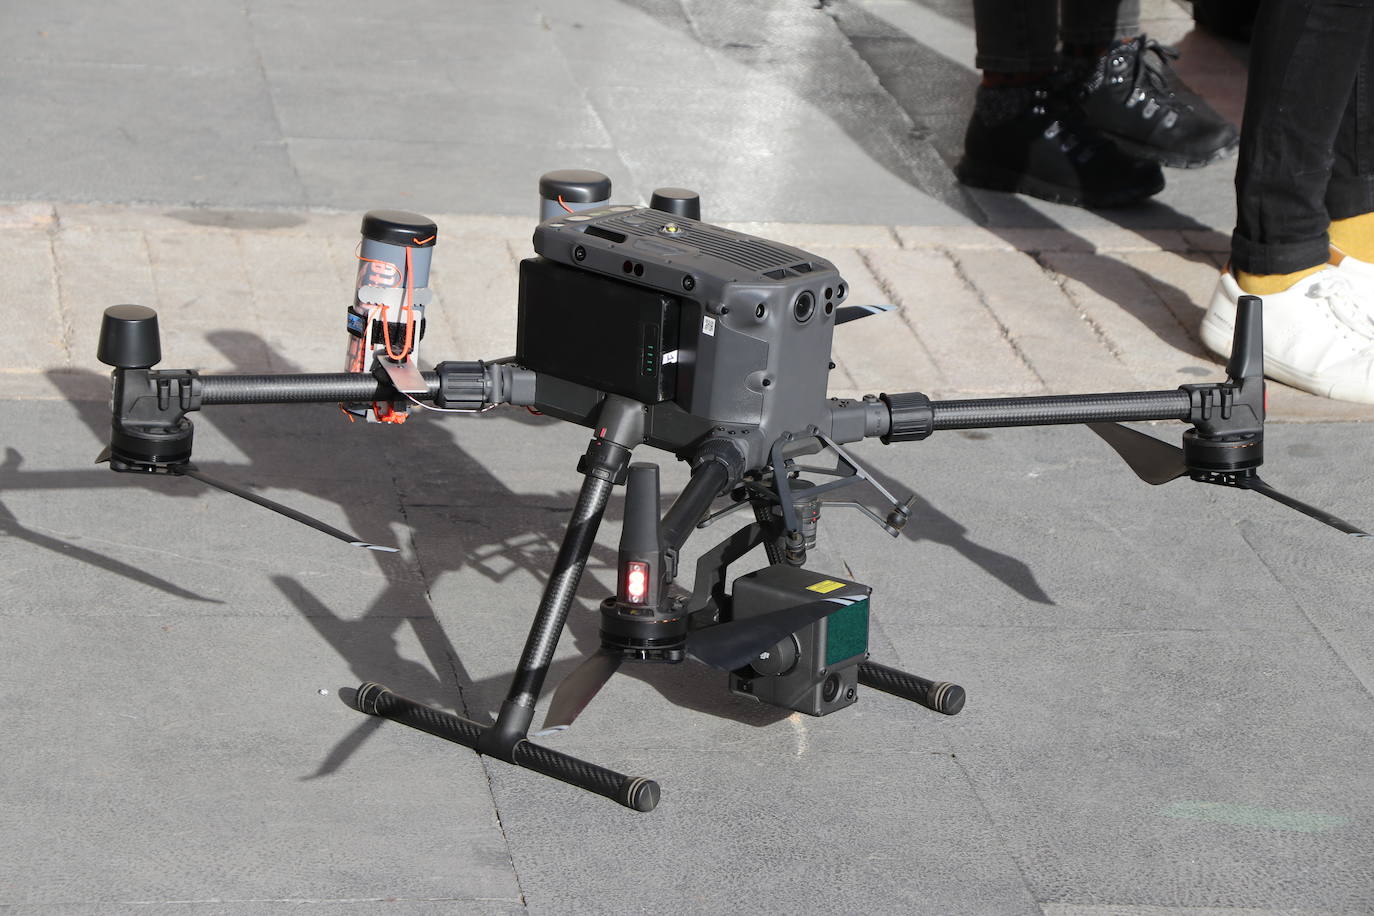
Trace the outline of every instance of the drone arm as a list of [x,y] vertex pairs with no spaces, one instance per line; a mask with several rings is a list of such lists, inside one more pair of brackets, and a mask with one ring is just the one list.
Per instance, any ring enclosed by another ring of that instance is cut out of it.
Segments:
[[[196,382],[202,404],[241,404],[369,401],[395,398],[397,393],[385,376],[365,373],[322,373],[318,374],[227,375],[198,376]],[[448,361],[439,364],[435,370],[421,373],[428,387],[422,397],[443,408],[480,410],[501,403],[532,404],[535,399],[535,373],[508,364],[489,364],[481,361],[461,362]]]
[[880,437],[886,443],[924,438],[936,430],[1138,421],[1171,419],[1188,420],[1193,414],[1193,400],[1187,391],[1176,390],[1030,397],[913,402],[910,395],[883,395],[882,400],[889,406],[890,426]]
[[[318,403],[385,400],[397,395],[391,385],[367,373],[322,373],[316,374],[228,375],[197,376],[196,385],[201,404],[211,405],[290,403]],[[429,384],[428,399],[433,399],[439,387],[438,373],[426,371],[423,375]]]

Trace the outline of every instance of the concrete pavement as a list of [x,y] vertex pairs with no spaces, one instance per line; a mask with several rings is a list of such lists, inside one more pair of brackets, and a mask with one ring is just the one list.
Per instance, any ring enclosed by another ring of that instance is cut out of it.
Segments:
[[[841,266],[856,302],[896,303],[899,311],[837,329],[832,395],[917,389],[938,397],[1170,388],[1221,374],[1196,337],[1231,228],[1230,163],[1178,173],[1155,204],[1105,215],[957,188],[948,172],[974,85],[969,7],[958,0],[728,3],[687,0],[409,4],[400,10],[350,2],[105,4],[69,0],[8,11],[1,111],[26,128],[0,134],[0,240],[24,338],[0,366],[0,623],[0,824],[0,911],[24,914],[879,912],[1133,916],[1364,914],[1374,909],[1370,547],[1253,494],[1186,483],[1146,487],[1084,429],[943,432],[922,443],[854,449],[888,489],[917,495],[910,526],[894,541],[854,511],[827,509],[810,566],[874,586],[874,660],[966,685],[969,707],[949,720],[877,693],[825,719],[785,716],[728,696],[720,674],[692,664],[623,672],[553,747],[663,783],[663,804],[646,816],[348,708],[339,693],[366,679],[479,719],[497,709],[574,499],[586,431],[514,410],[382,427],[344,424],[333,409],[220,407],[197,414],[196,461],[206,470],[403,552],[391,557],[356,551],[191,480],[130,478],[90,464],[108,436],[108,377],[93,357],[100,313],[109,303],[142,302],[160,311],[165,366],[241,372],[338,370],[361,211],[385,205],[421,210],[440,224],[427,359],[495,358],[512,352],[517,261],[528,253],[538,173],[556,167],[602,168],[629,202],[664,184],[701,190],[707,218],[816,251]],[[1366,526],[1374,523],[1369,409],[1273,387],[1265,475],[1278,488]],[[1179,70],[1220,109],[1239,115],[1245,50],[1194,31],[1184,4],[1146,0],[1145,30],[1184,49]],[[550,684],[597,646],[595,605],[612,585],[621,508],[616,496],[575,605]],[[687,564],[718,537],[713,527],[688,542]],[[685,479],[668,460],[665,496]]]

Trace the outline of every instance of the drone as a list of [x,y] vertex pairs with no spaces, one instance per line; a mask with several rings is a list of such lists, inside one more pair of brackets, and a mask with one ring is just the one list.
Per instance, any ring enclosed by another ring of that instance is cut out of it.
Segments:
[[[938,431],[1082,423],[1105,440],[1143,481],[1157,485],[1181,478],[1260,493],[1352,536],[1370,536],[1347,522],[1279,492],[1262,480],[1265,397],[1260,299],[1241,297],[1225,380],[1157,391],[942,400],[916,392],[870,394],[857,399],[827,397],[832,338],[837,325],[883,313],[888,307],[847,304],[849,288],[832,263],[814,253],[702,222],[698,194],[675,187],[655,190],[648,207],[611,204],[610,180],[596,171],[560,170],[541,177],[541,220],[532,237],[536,255],[520,262],[516,355],[488,361],[444,361],[425,371],[418,360],[437,225],[414,212],[376,209],[363,217],[357,288],[348,311],[345,373],[245,375],[162,369],[157,314],[142,305],[114,305],[104,312],[97,357],[113,369],[111,439],[99,460],[118,472],[188,476],[264,506],[361,549],[389,551],[233,484],[207,476],[192,463],[192,412],[220,404],[337,403],[350,421],[401,424],[413,408],[477,414],[502,405],[519,406],[593,430],[577,468],[583,482],[504,701],[493,722],[477,722],[406,698],[375,682],[362,683],[352,701],[359,712],[384,717],[647,812],[660,803],[660,784],[572,757],[535,741],[567,728],[622,666],[696,661],[727,673],[730,693],[785,710],[823,717],[856,703],[860,687],[882,691],[951,717],[966,704],[963,688],[879,664],[868,656],[870,586],[806,567],[822,507],[857,508],[895,538],[909,520],[912,502],[891,493],[844,448],[868,437],[890,444],[922,441]],[[537,704],[610,496],[624,486],[624,521],[617,554],[616,592],[600,603],[600,644],[554,690],[539,731],[531,732]],[[688,463],[691,477],[665,512],[660,511],[659,465],[631,459],[646,445]],[[679,557],[690,535],[738,512],[744,523],[699,556],[690,577]],[[1164,419],[1187,423],[1180,447],[1121,424]],[[883,514],[858,501],[824,498],[833,491],[864,483],[890,508]],[[768,565],[730,579],[730,567],[761,545]],[[822,453],[834,462],[803,463]]]

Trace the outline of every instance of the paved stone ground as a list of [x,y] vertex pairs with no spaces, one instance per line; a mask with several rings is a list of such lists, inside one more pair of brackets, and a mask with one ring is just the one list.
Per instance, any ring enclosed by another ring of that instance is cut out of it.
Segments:
[[[709,219],[816,251],[841,266],[857,300],[901,307],[837,330],[832,394],[918,389],[935,397],[1167,388],[1220,374],[1195,336],[1232,223],[1230,163],[1179,173],[1153,204],[1105,215],[958,188],[949,176],[974,86],[969,6],[959,0],[732,3],[684,0],[406,4],[405,13],[364,3],[57,0],[0,16],[6,131],[0,137],[0,242],[25,338],[0,365],[7,393],[0,403],[0,696],[0,911],[20,913],[887,912],[1101,916],[1262,916],[1374,912],[1369,541],[1343,537],[1256,495],[1187,484],[1147,488],[1089,433],[1075,428],[948,432],[904,447],[856,446],[887,488],[917,494],[912,523],[894,542],[856,513],[827,509],[811,565],[873,585],[875,659],[969,687],[967,711],[947,720],[876,693],[824,720],[780,715],[728,696],[718,674],[691,664],[619,675],[557,747],[664,784],[661,808],[644,816],[398,726],[359,716],[339,696],[365,678],[480,719],[495,712],[573,502],[586,431],[514,411],[386,428],[342,424],[333,410],[220,408],[196,416],[198,464],[402,553],[365,556],[191,480],[129,479],[89,464],[108,437],[108,378],[93,358],[100,311],[116,301],[152,304],[162,315],[164,365],[218,371],[336,371],[361,210],[384,205],[419,209],[440,223],[428,358],[492,358],[512,351],[516,262],[529,252],[536,175],[552,167],[600,167],[630,202],[665,184],[700,189]],[[1272,387],[1266,478],[1285,492],[1373,525],[1370,409]],[[1245,50],[1193,30],[1185,5],[1145,0],[1145,30],[1183,49],[1178,69],[1223,112],[1239,117]],[[597,645],[595,604],[611,585],[621,508],[613,500],[550,682]],[[665,496],[682,486],[681,468],[666,467]]]

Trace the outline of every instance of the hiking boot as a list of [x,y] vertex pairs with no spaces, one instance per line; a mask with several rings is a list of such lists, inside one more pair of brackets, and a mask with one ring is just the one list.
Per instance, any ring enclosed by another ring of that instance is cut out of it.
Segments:
[[1074,71],[1084,115],[1090,124],[1130,153],[1175,168],[1197,168],[1233,153],[1239,145],[1239,131],[1174,76],[1169,61],[1179,56],[1175,50],[1142,36],[1114,44],[1101,58]]
[[[1347,273],[1332,265],[1303,278],[1288,290],[1262,297],[1265,375],[1304,391],[1341,400],[1374,403],[1374,300],[1351,283]],[[1208,349],[1224,359],[1230,356],[1238,298],[1243,294],[1229,270],[1221,275],[1214,297],[1201,325],[1201,339]]]
[[1163,189],[1164,179],[1158,165],[1129,156],[1082,121],[1073,101],[1049,81],[1033,85],[1008,87],[979,87],[965,138],[964,156],[956,168],[957,178],[966,185],[1000,191],[1021,193],[1059,203],[1094,208],[1125,206],[1145,199]]

